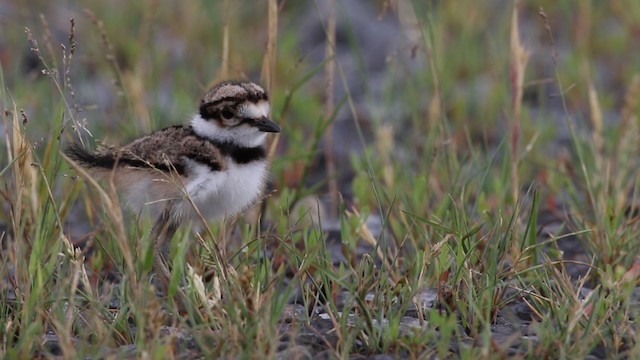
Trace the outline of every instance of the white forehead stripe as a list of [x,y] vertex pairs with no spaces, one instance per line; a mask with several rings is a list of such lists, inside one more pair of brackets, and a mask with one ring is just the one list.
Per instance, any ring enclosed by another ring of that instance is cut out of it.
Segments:
[[253,119],[257,119],[263,117],[268,117],[270,108],[268,101],[261,101],[257,103],[247,103],[243,104],[240,108],[240,114],[244,117]]

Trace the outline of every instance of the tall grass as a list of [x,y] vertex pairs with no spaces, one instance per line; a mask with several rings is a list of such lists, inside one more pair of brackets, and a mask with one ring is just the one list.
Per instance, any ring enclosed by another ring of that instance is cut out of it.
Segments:
[[[313,63],[297,49],[294,21],[304,6],[274,1],[249,9],[229,1],[218,4],[121,3],[122,13],[115,14],[110,4],[93,4],[70,21],[61,42],[47,5],[39,5],[45,16],[24,8],[28,33],[6,32],[12,48],[28,47],[37,60],[36,75],[23,74],[4,61],[0,74],[0,96],[5,151],[0,152],[2,249],[0,260],[0,353],[7,358],[59,357],[152,357],[182,356],[271,358],[298,351],[297,344],[335,358],[380,354],[412,358],[499,358],[513,355],[511,345],[522,357],[583,358],[591,354],[634,358],[638,353],[634,290],[637,284],[638,99],[640,80],[632,61],[617,63],[615,78],[622,90],[614,93],[599,82],[598,69],[632,42],[627,37],[612,45],[601,32],[572,34],[559,23],[570,22],[576,5],[579,24],[599,24],[620,18],[624,32],[636,29],[640,9],[633,5],[544,1],[542,11],[520,1],[502,13],[492,13],[488,4],[412,2],[380,5],[380,17],[398,15],[404,30],[416,41],[387,58],[389,83],[377,102],[390,113],[367,115],[347,87],[345,99],[333,99],[332,88],[348,79],[336,53],[343,2],[333,2],[324,24],[327,51],[321,63]],[[153,245],[147,240],[151,224],[145,216],[130,216],[109,179],[99,182],[66,161],[60,151],[68,140],[79,139],[90,146],[103,138],[116,144],[166,124],[185,120],[196,104],[195,98],[213,81],[245,75],[262,81],[273,96],[273,115],[285,131],[270,143],[273,185],[254,215],[221,224],[210,224],[199,234],[181,228],[172,243],[173,276],[170,293],[185,290],[188,310],[180,315],[169,299],[158,297],[151,272]],[[339,197],[331,137],[337,113],[344,109],[350,113],[364,152],[352,156],[351,200]],[[531,88],[550,83],[554,83],[569,141],[563,149],[553,136],[554,113],[540,100],[541,117],[534,119],[528,98]],[[480,106],[459,99],[481,74],[490,80]],[[95,111],[83,89],[105,83],[112,102]],[[511,339],[495,338],[495,328],[513,316],[514,303],[526,310],[510,323],[521,326]],[[574,238],[584,248],[576,258],[566,258],[562,245]],[[185,54],[163,50],[164,41],[177,40]],[[537,31],[545,46],[529,47],[525,40],[534,37],[526,31]],[[327,169],[328,180],[310,183],[316,170]],[[362,43],[349,39],[352,54],[363,54]],[[325,90],[314,94],[317,75],[324,75]],[[420,64],[410,69],[401,62],[404,53]],[[578,121],[579,109],[587,109],[589,127]],[[331,212],[320,199],[325,187],[330,195]],[[361,60],[358,72],[366,85],[368,70]],[[541,58],[551,58],[552,71],[540,66]],[[618,112],[619,121],[609,121],[607,113]],[[322,150],[328,163],[316,164]],[[169,90],[169,105],[161,93]]]

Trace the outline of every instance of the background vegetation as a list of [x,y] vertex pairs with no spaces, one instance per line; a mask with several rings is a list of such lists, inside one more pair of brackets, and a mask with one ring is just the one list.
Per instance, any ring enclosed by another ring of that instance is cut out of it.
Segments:
[[[0,354],[7,358],[80,357],[303,357],[314,351],[337,359],[382,354],[394,357],[533,358],[640,357],[637,327],[639,253],[638,195],[640,59],[640,3],[633,1],[394,1],[361,2],[374,16],[362,23],[348,2],[120,1],[80,1],[12,1],[0,3],[0,104],[2,108],[0,164],[0,240]],[[213,224],[200,237],[185,228],[174,241],[174,286],[186,285],[192,300],[186,313],[178,315],[172,303],[158,297],[150,275],[152,246],[146,240],[151,220],[123,210],[113,189],[81,175],[62,158],[61,149],[70,141],[120,143],[163,126],[187,121],[202,93],[216,80],[239,77],[261,82],[273,95],[273,115],[284,131],[272,144],[272,185],[261,207],[233,223]],[[385,38],[393,29],[402,41]],[[310,24],[321,24],[319,35]]]

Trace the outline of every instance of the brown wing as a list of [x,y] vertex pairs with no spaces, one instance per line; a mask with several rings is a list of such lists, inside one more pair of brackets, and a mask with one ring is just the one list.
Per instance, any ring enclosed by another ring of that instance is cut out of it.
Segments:
[[187,126],[175,126],[160,130],[149,135],[138,139],[129,144],[122,147],[108,146],[102,146],[94,154],[76,144],[72,144],[65,152],[72,158],[88,168],[102,168],[111,169],[117,166],[126,166],[136,168],[154,168],[168,172],[174,169],[180,174],[186,174],[189,169],[185,160],[187,158],[209,166],[215,172],[226,168],[224,158],[218,148],[206,139],[196,136],[191,127]]
[[123,147],[120,158],[130,165],[139,166],[133,162],[144,160],[143,168],[152,166],[165,171],[175,168],[181,175],[188,171],[185,157],[209,166],[214,172],[225,168],[224,158],[217,147],[207,140],[195,135],[191,127],[179,126],[174,126],[153,133],[137,140]]

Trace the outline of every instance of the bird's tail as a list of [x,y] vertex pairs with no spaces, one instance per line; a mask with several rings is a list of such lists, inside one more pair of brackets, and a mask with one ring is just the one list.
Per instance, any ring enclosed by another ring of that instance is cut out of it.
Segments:
[[76,162],[80,165],[87,168],[92,168],[113,169],[117,162],[117,159],[111,154],[106,154],[94,153],[88,150],[78,143],[73,143],[63,151],[68,157]]

